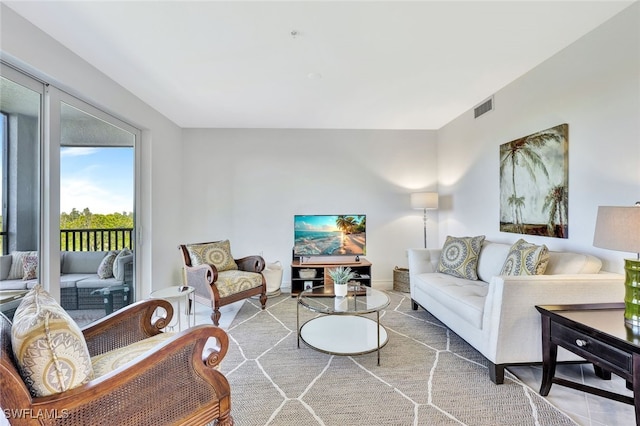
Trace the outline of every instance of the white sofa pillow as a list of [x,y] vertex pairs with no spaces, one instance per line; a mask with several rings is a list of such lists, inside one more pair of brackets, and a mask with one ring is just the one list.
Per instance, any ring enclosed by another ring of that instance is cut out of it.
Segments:
[[500,273],[512,245],[508,244],[498,243],[489,241],[485,241],[479,257],[478,266],[477,270],[479,279],[485,282],[489,282],[493,276],[498,276]]
[[587,254],[566,252],[555,252],[549,251],[549,262],[544,275],[569,274],[594,274],[599,273],[602,267],[602,262],[599,258]]

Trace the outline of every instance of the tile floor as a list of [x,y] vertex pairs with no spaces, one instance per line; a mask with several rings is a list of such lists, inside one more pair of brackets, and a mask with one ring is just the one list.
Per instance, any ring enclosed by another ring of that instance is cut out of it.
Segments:
[[[547,397],[548,401],[568,415],[578,424],[582,426],[629,426],[635,424],[635,412],[633,406],[592,395],[554,384]],[[557,369],[557,375],[575,381],[581,382],[626,395],[632,396],[632,392],[626,389],[625,382],[614,374],[611,381],[603,381],[595,376],[592,366],[588,364],[580,365],[574,364],[572,365],[560,365]],[[514,367],[509,370],[531,388],[537,392],[540,386],[542,373],[540,365],[530,367]],[[233,304],[225,306],[221,309],[222,314],[220,324],[223,329],[228,328],[244,301],[240,301]],[[206,306],[198,304],[196,308],[196,324],[211,324],[210,316],[211,310]]]

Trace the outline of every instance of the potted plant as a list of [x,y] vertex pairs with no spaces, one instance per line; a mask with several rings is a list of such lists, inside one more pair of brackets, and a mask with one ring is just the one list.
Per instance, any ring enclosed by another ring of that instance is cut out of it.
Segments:
[[355,273],[351,269],[350,267],[339,266],[328,271],[329,276],[332,278],[334,285],[334,292],[337,297],[343,297],[347,295],[347,285],[348,281],[355,277]]

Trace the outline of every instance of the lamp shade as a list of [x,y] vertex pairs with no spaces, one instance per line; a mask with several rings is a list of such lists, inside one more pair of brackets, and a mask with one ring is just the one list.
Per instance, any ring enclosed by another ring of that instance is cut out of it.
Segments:
[[434,192],[423,192],[419,193],[411,193],[411,204],[412,208],[417,209],[438,209],[438,193]]
[[624,252],[636,253],[640,253],[640,206],[621,207],[613,206],[599,206],[598,209],[593,245],[597,247]]

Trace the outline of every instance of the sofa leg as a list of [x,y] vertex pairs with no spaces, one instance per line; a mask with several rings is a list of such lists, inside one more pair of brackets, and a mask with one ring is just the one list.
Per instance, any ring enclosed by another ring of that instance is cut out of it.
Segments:
[[498,385],[504,383],[504,376],[505,364],[499,364],[497,365],[493,363],[489,362],[488,369],[489,367],[489,373],[490,379],[493,383]]
[[411,307],[413,311],[418,310],[419,305],[417,304],[419,303],[415,302],[412,298],[411,301]]

